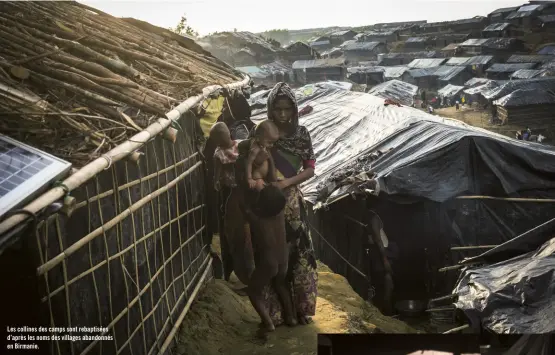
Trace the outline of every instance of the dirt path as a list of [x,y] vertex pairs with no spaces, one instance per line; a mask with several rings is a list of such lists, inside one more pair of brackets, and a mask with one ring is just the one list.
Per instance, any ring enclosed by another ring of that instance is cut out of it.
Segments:
[[232,290],[241,287],[236,278],[229,283],[222,280],[212,280],[207,285],[193,305],[180,330],[177,349],[178,355],[247,354],[272,355],[303,355],[316,354],[316,341],[317,333],[376,333],[376,328],[387,333],[415,333],[416,331],[401,321],[384,316],[374,307],[367,303],[355,293],[344,277],[333,273],[323,264],[319,264],[319,281],[317,310],[313,325],[293,327],[278,327],[265,345],[255,339],[254,334],[258,326],[259,320],[247,297],[240,296]]

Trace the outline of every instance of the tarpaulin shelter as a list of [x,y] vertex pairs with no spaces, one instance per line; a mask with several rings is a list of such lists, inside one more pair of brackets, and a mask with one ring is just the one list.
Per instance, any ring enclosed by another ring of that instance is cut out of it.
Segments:
[[[375,245],[370,242],[365,228],[369,214],[378,213],[389,241],[386,252],[393,268],[396,298],[426,298],[438,293],[442,295],[452,290],[456,279],[449,274],[437,274],[438,269],[455,263],[467,254],[450,252],[450,246],[497,244],[508,240],[546,219],[552,212],[547,204],[500,201],[488,199],[458,199],[465,195],[480,195],[500,197],[555,197],[555,149],[522,141],[516,141],[457,121],[430,115],[409,107],[385,106],[384,99],[372,95],[336,90],[319,90],[307,95],[299,94],[300,106],[311,105],[314,111],[299,120],[310,131],[316,154],[316,176],[302,186],[305,198],[313,208],[308,212],[311,232],[319,257],[335,271],[345,275],[356,290],[364,297],[380,297],[382,272]],[[352,194],[368,198],[351,198]],[[262,112],[256,117],[263,118],[266,114]]]

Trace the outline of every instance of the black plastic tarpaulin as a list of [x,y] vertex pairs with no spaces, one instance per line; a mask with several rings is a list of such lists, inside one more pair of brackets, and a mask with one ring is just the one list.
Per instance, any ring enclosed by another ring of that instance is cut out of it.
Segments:
[[553,333],[549,335],[541,334],[526,334],[521,337],[504,355],[550,355],[555,354],[555,342]]
[[453,293],[458,294],[457,308],[463,310],[472,323],[497,333],[513,334],[550,333],[555,331],[555,238],[552,238],[536,250],[495,264],[468,269],[463,274]]

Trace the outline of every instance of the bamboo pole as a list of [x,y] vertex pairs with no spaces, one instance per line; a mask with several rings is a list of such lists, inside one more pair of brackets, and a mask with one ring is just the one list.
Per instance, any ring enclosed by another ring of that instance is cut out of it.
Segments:
[[185,307],[180,315],[176,321],[168,336],[164,342],[159,352],[159,355],[163,355],[173,340],[173,339],[190,308],[200,289],[204,282],[212,264],[213,260],[212,257],[207,265],[205,270],[192,293]]
[[451,247],[450,250],[453,251],[476,250],[474,249],[492,249],[498,246],[499,245],[478,245],[476,246],[469,246],[455,247]]
[[463,200],[493,200],[513,202],[518,202],[551,203],[555,203],[555,199],[548,199],[526,198],[507,198],[488,196],[472,195],[474,196],[460,196],[456,197],[456,199]]
[[67,258],[96,237],[104,233],[115,226],[136,211],[152,200],[176,185],[180,181],[192,172],[197,168],[202,165],[202,162],[198,162],[175,179],[170,182],[166,185],[142,198],[121,213],[116,216],[76,242],[37,269],[37,275],[42,275]]
[[449,334],[457,332],[470,328],[470,326],[468,325],[462,325],[464,326],[457,327],[449,330],[443,333],[444,334]]
[[[139,149],[152,138],[164,131],[172,122],[177,120],[186,112],[208,97],[212,92],[223,87],[219,85],[215,85],[204,88],[202,94],[189,98],[172,110],[166,114],[166,118],[161,118],[137,134],[100,157],[81,168],[80,170],[63,181],[63,185],[67,187],[69,191],[73,191],[80,186],[102,171],[110,167],[112,163],[120,160],[126,157],[133,152]],[[65,190],[60,186],[51,189],[24,207],[24,209],[35,214],[61,198],[66,194]],[[0,223],[0,236],[12,228],[28,219],[28,216],[19,214],[11,217]],[[237,82],[222,86],[230,89],[235,89],[248,85],[250,79],[247,75],[241,82]]]

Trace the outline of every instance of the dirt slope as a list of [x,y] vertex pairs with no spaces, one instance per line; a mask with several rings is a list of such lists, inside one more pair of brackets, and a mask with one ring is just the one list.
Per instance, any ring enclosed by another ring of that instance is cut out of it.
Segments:
[[383,316],[376,308],[368,304],[354,292],[344,277],[333,273],[325,265],[319,264],[319,294],[316,315],[313,319],[314,323],[308,326],[299,326],[294,328],[278,327],[265,345],[253,337],[260,321],[246,297],[240,296],[232,290],[241,287],[236,279],[229,283],[221,280],[211,280],[195,302],[180,330],[176,354],[184,355],[239,354],[280,355],[290,354],[295,355],[316,354],[316,336],[318,332],[335,333],[376,333],[376,328],[387,333],[415,333],[414,329],[395,319]]

